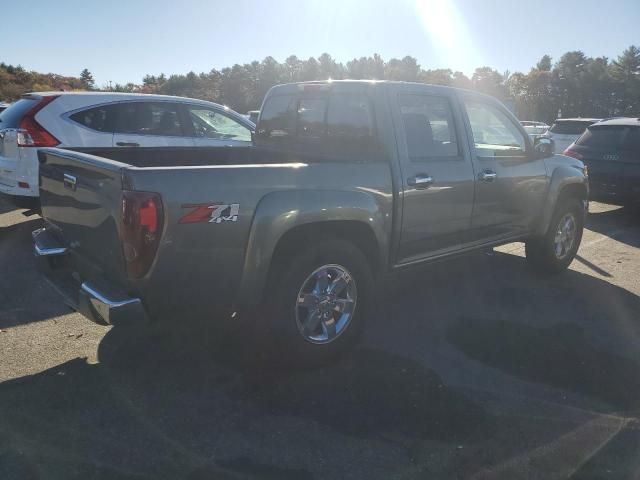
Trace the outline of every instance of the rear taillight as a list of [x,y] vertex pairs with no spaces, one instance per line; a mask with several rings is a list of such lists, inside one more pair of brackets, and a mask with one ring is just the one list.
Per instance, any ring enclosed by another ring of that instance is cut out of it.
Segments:
[[19,147],[53,147],[59,145],[60,142],[50,133],[45,129],[35,120],[35,116],[39,111],[58,97],[57,95],[53,95],[44,97],[32,108],[24,114],[19,124],[19,128],[17,132],[17,143]]
[[128,276],[132,278],[141,278],[147,273],[155,257],[162,232],[163,220],[163,209],[160,195],[155,193],[131,191],[123,191],[122,196],[121,229],[121,240]]
[[569,147],[562,153],[565,155],[579,160],[583,160],[584,156],[578,152],[574,150]]

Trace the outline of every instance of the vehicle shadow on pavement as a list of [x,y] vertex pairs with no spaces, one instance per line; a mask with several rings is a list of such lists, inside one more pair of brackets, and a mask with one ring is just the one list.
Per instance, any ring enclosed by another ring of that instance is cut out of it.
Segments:
[[[633,247],[640,248],[640,237],[637,233],[640,228],[640,206],[624,206],[604,211],[596,212],[590,212],[587,217],[586,226],[589,230],[603,234],[615,240]],[[637,228],[636,232],[630,231]]]
[[375,463],[406,462],[407,451],[416,440],[462,443],[477,441],[492,430],[486,412],[464,395],[447,387],[436,374],[412,360],[369,348],[358,348],[333,366],[309,371],[238,369],[216,357],[225,350],[224,339],[207,337],[211,332],[179,332],[174,329],[156,328],[145,332],[113,328],[103,341],[101,364],[90,365],[83,359],[76,359],[39,374],[0,384],[0,410],[13,413],[0,419],[0,478],[21,477],[17,472],[50,471],[48,478],[313,478],[310,471],[322,468],[344,474],[345,463],[368,457],[374,464],[363,469],[376,472]]
[[[510,255],[479,256],[438,266],[397,283],[395,292],[369,326],[375,336],[399,343],[401,354],[368,342],[331,366],[307,371],[240,367],[251,354],[211,328],[185,327],[177,317],[174,322],[137,329],[111,328],[99,347],[99,365],[78,358],[41,373],[0,384],[0,463],[0,478],[123,479],[156,478],[220,479],[233,478],[291,479],[328,478],[467,478],[571,432],[575,426],[570,422],[550,426],[536,418],[505,417],[488,409],[470,390],[451,386],[450,381],[464,367],[500,393],[514,377],[598,397],[602,411],[632,410],[640,398],[637,380],[628,378],[637,364],[622,353],[605,353],[607,345],[594,345],[593,336],[599,334],[601,312],[612,304],[597,307],[592,316],[585,314],[605,296],[619,309],[605,321],[613,328],[639,328],[620,309],[638,308],[638,297],[601,280],[571,271],[547,281],[526,272],[521,259]],[[610,451],[605,447],[580,471],[586,475],[612,469],[616,478],[633,478],[628,469],[638,450]],[[553,324],[577,308],[576,320],[586,322],[580,328],[565,319],[561,327]],[[434,368],[418,354],[444,345],[455,352],[432,350]],[[626,431],[625,445],[640,445],[639,433]],[[506,372],[506,379],[498,380],[483,365]],[[428,344],[424,328],[434,328],[434,344]],[[417,307],[436,298],[428,312]],[[598,381],[611,392],[604,393],[596,387]],[[456,355],[470,358],[461,364]],[[542,317],[540,326],[530,322]],[[546,373],[554,368],[565,373]]]
[[[573,423],[577,430],[589,418],[605,418],[624,424],[618,434],[612,426],[612,438],[604,439],[593,435],[593,451],[559,476],[550,476],[537,469],[538,478],[602,478],[637,478],[640,469],[640,297],[600,279],[571,270],[549,277],[538,274],[526,267],[526,259],[515,255],[492,252],[433,265],[424,271],[417,271],[395,283],[389,293],[388,312],[395,311],[394,329],[375,339],[394,351],[402,351],[435,369],[445,382],[455,385],[468,385],[469,398],[476,401],[485,394],[513,412],[516,402],[536,405],[535,409],[524,408],[516,414],[519,421],[499,410],[489,410],[496,422],[496,438],[500,438],[508,422],[531,424],[521,428],[520,437],[511,446],[504,440],[498,445],[487,442],[484,447],[496,456],[518,458],[517,450],[526,450],[521,438],[533,436],[527,429],[542,429],[531,450],[547,444],[549,452],[556,439],[572,435],[555,429],[563,422]],[[521,471],[515,478],[529,478],[535,470]],[[420,348],[411,345],[424,338],[430,340]],[[486,478],[514,478],[512,472]],[[528,459],[524,468],[531,468]]]
[[44,320],[64,314],[70,311],[63,303],[34,267],[33,243],[31,233],[42,226],[42,219],[36,218],[0,228],[0,329],[8,328],[32,322]]

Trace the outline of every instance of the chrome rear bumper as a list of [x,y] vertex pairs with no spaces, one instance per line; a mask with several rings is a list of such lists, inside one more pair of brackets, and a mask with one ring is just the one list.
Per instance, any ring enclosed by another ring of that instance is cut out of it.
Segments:
[[82,280],[73,271],[68,262],[68,249],[46,230],[42,228],[33,232],[34,248],[39,270],[43,273],[46,279],[63,298],[66,304],[89,319],[99,324],[122,325],[139,323],[148,321],[148,317],[140,298],[130,297],[103,282],[98,286],[97,282]]

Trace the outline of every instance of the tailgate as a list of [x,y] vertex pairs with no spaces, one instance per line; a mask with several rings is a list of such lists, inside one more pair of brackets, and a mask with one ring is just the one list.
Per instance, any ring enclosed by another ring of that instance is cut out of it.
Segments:
[[122,174],[127,165],[107,159],[82,153],[59,149],[41,149],[39,153],[40,165],[40,195],[42,214],[47,227],[68,249],[74,264],[80,275],[90,277],[105,276],[114,280],[122,280],[126,277],[119,232],[122,198]]
[[608,159],[606,154],[599,155],[591,152],[583,157],[583,161],[589,169],[589,174],[590,184],[594,194],[602,194],[614,196],[640,196],[640,163],[624,161],[625,159],[618,160]]

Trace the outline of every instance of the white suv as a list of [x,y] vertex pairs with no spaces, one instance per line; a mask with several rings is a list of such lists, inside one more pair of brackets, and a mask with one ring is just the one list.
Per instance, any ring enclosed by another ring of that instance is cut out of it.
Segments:
[[236,146],[250,144],[254,124],[239,114],[223,106],[214,103],[186,98],[156,95],[91,92],[51,92],[27,94],[0,114],[0,193],[11,195],[14,204],[29,207],[38,196],[38,170],[37,147],[54,147],[71,148],[102,147],[125,148],[170,146],[181,147]]
[[580,137],[589,126],[601,120],[600,119],[590,118],[562,118],[556,120],[552,126],[544,135],[545,137],[552,138],[554,142],[555,153],[562,153],[574,142]]

